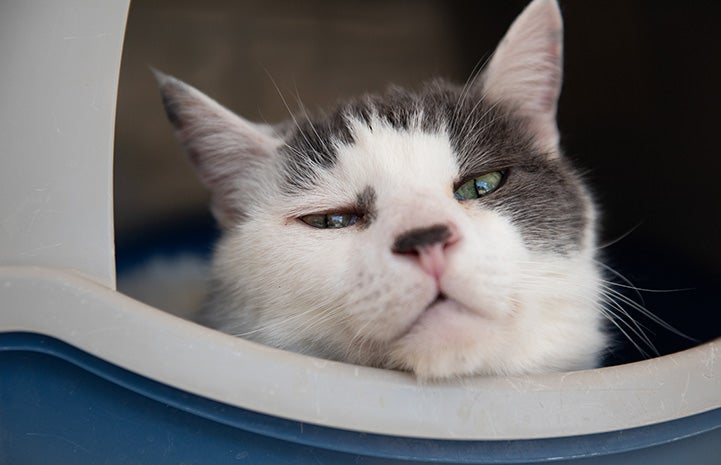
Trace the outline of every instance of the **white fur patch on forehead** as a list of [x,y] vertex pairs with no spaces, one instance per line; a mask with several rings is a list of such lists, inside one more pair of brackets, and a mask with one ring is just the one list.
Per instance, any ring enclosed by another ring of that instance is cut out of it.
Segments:
[[408,129],[397,128],[382,119],[374,117],[369,122],[358,120],[349,120],[354,142],[338,146],[338,160],[333,170],[334,176],[343,182],[359,188],[369,184],[380,193],[402,190],[426,192],[441,189],[452,195],[452,186],[460,171],[450,138],[445,130],[429,132],[421,129],[422,113],[416,117],[416,124],[409,125]]

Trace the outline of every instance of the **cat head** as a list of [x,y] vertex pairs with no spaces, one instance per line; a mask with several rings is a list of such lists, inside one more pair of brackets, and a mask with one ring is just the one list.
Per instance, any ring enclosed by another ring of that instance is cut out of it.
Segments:
[[524,373],[592,367],[604,345],[595,261],[595,210],[580,178],[561,153],[555,118],[562,73],[562,20],[554,0],[534,0],[514,22],[483,71],[463,87],[436,80],[416,92],[398,88],[342,103],[331,113],[321,116],[297,115],[277,126],[252,123],[232,113],[194,88],[157,72],[166,112],[199,175],[212,194],[212,209],[224,232],[215,254],[211,292],[204,319],[218,329],[282,348],[348,362],[411,371],[426,379],[472,374]]

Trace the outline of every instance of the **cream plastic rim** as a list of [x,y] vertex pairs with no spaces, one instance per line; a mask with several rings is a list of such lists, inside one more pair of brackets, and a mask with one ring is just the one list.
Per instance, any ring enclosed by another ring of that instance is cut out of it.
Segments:
[[52,336],[119,366],[168,385],[224,403],[275,416],[344,429],[400,436],[446,439],[522,439],[578,435],[625,429],[666,421],[721,407],[720,340],[685,351],[637,363],[586,371],[531,376],[470,378],[455,382],[421,385],[409,374],[337,363],[275,349],[210,330],[143,304],[73,273],[33,267],[0,267],[0,331],[29,331]]

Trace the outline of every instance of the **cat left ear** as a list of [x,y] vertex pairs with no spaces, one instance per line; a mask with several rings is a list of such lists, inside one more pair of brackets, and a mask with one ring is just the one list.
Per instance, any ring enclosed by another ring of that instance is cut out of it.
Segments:
[[211,210],[221,226],[227,228],[241,221],[249,204],[250,194],[261,189],[259,172],[272,161],[281,142],[269,125],[252,123],[236,115],[199,91],[177,79],[153,69],[161,92],[166,113],[175,130],[175,134],[185,149],[201,180],[211,192]]
[[533,0],[515,20],[494,53],[482,76],[483,93],[489,100],[509,104],[525,118],[541,147],[554,153],[559,141],[559,136],[556,121],[557,102],[560,94],[562,75],[562,52],[563,26],[559,7],[556,0]]

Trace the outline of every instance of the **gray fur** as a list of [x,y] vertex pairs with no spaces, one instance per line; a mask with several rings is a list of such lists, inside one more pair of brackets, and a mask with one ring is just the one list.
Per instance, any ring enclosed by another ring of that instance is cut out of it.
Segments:
[[366,188],[357,195],[356,202],[356,210],[363,215],[363,221],[361,224],[362,227],[368,227],[373,221],[377,215],[376,198],[375,190],[370,186],[366,186]]
[[[512,217],[519,227],[529,247],[535,250],[550,250],[562,255],[580,249],[589,218],[585,208],[587,195],[576,171],[564,157],[555,157],[539,148],[532,133],[527,130],[523,117],[514,114],[513,106],[488,102],[477,88],[466,89],[437,79],[416,92],[394,87],[383,94],[371,95],[339,105],[330,115],[307,120],[289,136],[283,155],[287,158],[286,186],[290,193],[298,194],[322,174],[318,170],[329,170],[335,163],[337,155],[335,148],[338,144],[353,144],[353,135],[349,127],[351,121],[362,121],[370,126],[371,115],[399,130],[407,130],[414,118],[422,115],[421,126],[427,133],[448,132],[461,170],[459,184],[475,176],[501,169],[509,170],[504,186],[489,196],[475,201],[480,205],[501,210]],[[561,152],[557,147],[552,153]]]

